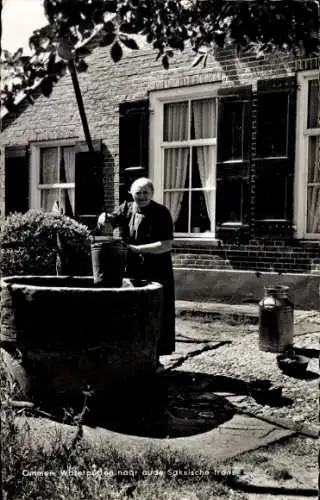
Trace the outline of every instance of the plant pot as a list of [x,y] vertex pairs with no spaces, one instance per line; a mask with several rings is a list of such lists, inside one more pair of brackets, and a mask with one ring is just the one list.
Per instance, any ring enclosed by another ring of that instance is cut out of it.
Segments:
[[251,395],[258,403],[263,404],[267,404],[271,401],[277,401],[281,398],[282,394],[282,386],[271,386],[271,381],[256,381],[250,384],[250,391]]
[[283,372],[287,374],[298,375],[305,373],[309,362],[308,358],[304,356],[294,354],[286,355],[288,354],[277,355],[277,362],[278,366]]

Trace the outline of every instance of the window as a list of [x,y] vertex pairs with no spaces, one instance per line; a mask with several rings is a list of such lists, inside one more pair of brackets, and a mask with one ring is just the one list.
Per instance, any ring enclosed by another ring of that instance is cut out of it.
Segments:
[[150,174],[154,181],[155,187],[155,199],[165,204],[171,212],[175,226],[175,233],[181,236],[201,236],[205,235],[214,236],[215,230],[216,176],[217,115],[217,89],[210,85],[193,91],[182,89],[176,89],[175,98],[167,91],[151,94],[151,105],[156,112],[150,116],[151,157]]
[[299,75],[300,88],[298,98],[297,134],[298,138],[298,150],[296,166],[296,197],[297,199],[296,208],[297,232],[299,237],[312,238],[320,238],[320,126],[318,119],[320,110],[319,89],[319,80],[317,72],[307,72]]
[[33,157],[32,168],[33,166],[32,201],[31,206],[35,208],[40,208],[46,211],[55,211],[73,217],[75,212],[75,149],[74,145],[65,144],[67,145],[45,145],[37,147],[33,147]]
[[199,86],[154,92],[150,96],[151,110],[150,121],[150,173],[155,185],[155,199],[165,204],[171,212],[175,226],[175,234],[180,237],[214,237],[222,224],[226,222],[246,223],[248,214],[248,200],[249,156],[251,125],[251,86],[234,89],[226,88],[220,89],[218,84]]
[[163,202],[169,209],[173,217],[176,232],[184,234],[192,233],[212,232],[214,227],[215,199],[215,160],[216,138],[216,98],[209,99],[191,99],[181,102],[164,104],[163,136],[162,147],[164,181],[163,186]]

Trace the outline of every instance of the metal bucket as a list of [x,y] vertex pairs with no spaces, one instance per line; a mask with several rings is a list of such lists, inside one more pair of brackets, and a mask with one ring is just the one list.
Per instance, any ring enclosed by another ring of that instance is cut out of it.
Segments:
[[280,353],[293,344],[293,337],[294,327],[293,323],[294,309],[293,303],[289,300],[288,295],[289,287],[278,285],[280,286],[264,287],[265,295],[259,304],[259,349],[262,351]]
[[105,288],[121,287],[126,267],[127,253],[127,249],[124,243],[121,239],[109,238],[106,237],[102,239],[100,237],[98,241],[93,241],[91,244],[91,251],[92,267],[94,284]]

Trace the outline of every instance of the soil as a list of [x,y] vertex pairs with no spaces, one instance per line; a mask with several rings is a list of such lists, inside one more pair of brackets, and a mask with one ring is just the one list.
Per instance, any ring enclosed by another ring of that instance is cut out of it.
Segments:
[[[315,325],[307,321],[299,321],[299,325],[295,325],[295,333],[294,346],[308,354],[309,363],[307,373],[302,377],[288,376],[280,370],[276,362],[276,354],[260,351],[258,343],[258,325],[223,321],[206,318],[179,317],[177,321],[177,343],[196,338],[198,342],[230,340],[231,342],[215,349],[209,349],[188,358],[176,370],[213,375],[228,382],[228,390],[224,387],[225,394],[239,410],[252,413],[257,416],[288,424],[289,428],[302,428],[307,432],[316,435],[318,428],[318,392],[319,363],[318,359],[319,347],[318,343],[320,324]],[[304,435],[296,435],[282,441],[236,457],[225,464],[236,476],[235,489],[245,492],[249,500],[268,500],[276,496],[277,500],[309,498],[318,498],[318,440]],[[275,387],[282,387],[282,397],[277,400],[257,401],[253,393],[245,394],[236,392],[243,382],[249,387],[256,381]]]

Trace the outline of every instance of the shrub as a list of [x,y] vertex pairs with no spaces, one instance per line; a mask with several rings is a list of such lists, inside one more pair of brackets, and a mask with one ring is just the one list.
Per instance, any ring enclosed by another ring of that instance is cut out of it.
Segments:
[[[3,276],[22,274],[49,275],[57,274],[57,255],[62,265],[61,274],[88,274],[89,254],[89,249],[86,243],[90,235],[88,227],[66,216],[40,210],[30,210],[25,213],[15,213],[8,216],[2,225],[0,237],[0,245],[2,249],[1,264],[1,272]],[[62,246],[62,252],[58,252],[58,241]]]

